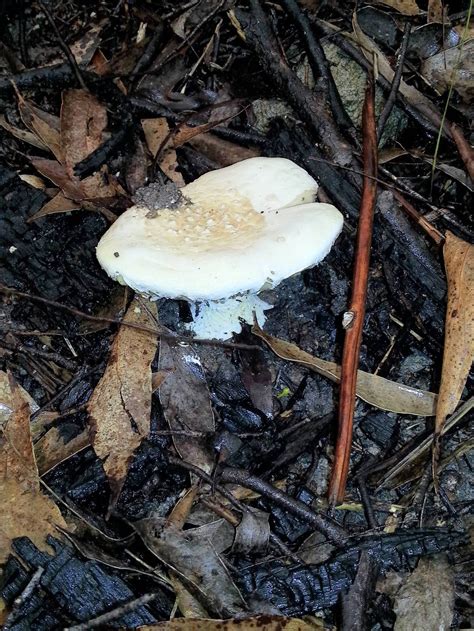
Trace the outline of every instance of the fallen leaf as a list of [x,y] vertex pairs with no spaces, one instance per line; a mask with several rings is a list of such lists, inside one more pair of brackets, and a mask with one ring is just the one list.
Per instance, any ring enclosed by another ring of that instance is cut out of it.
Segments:
[[467,103],[472,102],[474,95],[474,40],[464,42],[459,46],[447,49],[429,57],[423,61],[421,68],[421,73],[430,85],[441,95],[452,86]]
[[10,375],[8,391],[3,386],[0,407],[11,407],[11,412],[7,421],[0,424],[0,495],[2,499],[2,518],[0,522],[0,564],[5,562],[10,553],[12,539],[23,536],[27,537],[42,551],[50,550],[46,542],[47,535],[59,536],[55,526],[68,527],[58,508],[51,499],[42,493],[30,435],[30,408],[28,400],[14,379]]
[[91,93],[81,89],[72,89],[64,92],[62,96],[60,137],[64,155],[63,163],[70,178],[74,178],[74,167],[102,144],[103,135],[107,125],[107,110]]
[[159,372],[165,375],[159,389],[159,396],[165,418],[171,430],[180,434],[173,434],[173,442],[178,453],[187,461],[210,473],[213,468],[215,457],[214,451],[208,437],[215,432],[215,424],[211,404],[210,395],[203,368],[199,358],[191,346],[181,346],[178,341],[166,340],[162,338],[160,342],[159,363]]
[[90,439],[88,429],[84,430],[78,435],[66,442],[60,431],[57,427],[53,427],[35,443],[34,450],[39,474],[43,475],[51,470],[80,451],[86,448],[90,445]]
[[91,61],[99,45],[102,28],[102,24],[96,24],[87,31],[77,40],[70,45],[70,49],[78,65],[87,66]]
[[[435,414],[436,400],[436,395],[430,392],[419,390],[358,369],[356,393],[359,398],[374,406],[384,410],[402,414],[410,414],[424,416],[431,416]],[[285,360],[299,363],[337,383],[340,381],[341,366],[333,362],[323,360],[304,351],[294,344],[269,335],[263,332],[257,324],[252,327],[252,332],[263,340],[277,356]]]
[[21,117],[26,127],[36,134],[43,144],[48,147],[58,161],[61,162],[65,156],[61,144],[60,134],[57,117],[46,112],[37,107],[33,104],[28,102],[18,95],[18,105]]
[[166,519],[155,516],[135,522],[133,525],[147,546],[178,578],[199,601],[207,612],[222,617],[230,617],[245,613],[247,607],[238,589],[232,580],[226,567],[212,545],[212,541],[199,533],[200,529],[188,529],[183,531],[168,523]]
[[48,148],[37,136],[37,135],[29,131],[22,129],[16,127],[12,125],[6,120],[3,114],[0,117],[0,126],[11,134],[18,139],[42,150],[47,150]]
[[218,137],[210,133],[204,133],[194,137],[189,140],[189,145],[196,150],[203,154],[222,168],[249,158],[260,156],[261,152],[257,149],[249,148],[241,146]]
[[380,4],[391,7],[393,9],[404,15],[413,16],[418,15],[422,12],[417,3],[416,0],[376,0],[376,4]]
[[144,133],[147,146],[152,156],[155,158],[160,150],[161,154],[159,161],[159,166],[163,171],[173,182],[179,186],[184,186],[185,182],[182,176],[177,170],[177,156],[175,151],[171,132],[166,118],[154,118],[150,119],[143,119],[141,122]]
[[445,328],[445,337],[441,381],[436,412],[435,432],[439,434],[448,415],[454,411],[461,397],[474,357],[474,246],[466,242],[447,231],[443,253],[448,285],[448,295]]
[[27,223],[34,221],[40,218],[46,216],[59,213],[68,212],[79,209],[81,205],[80,202],[77,202],[64,196],[63,192],[59,192],[38,211],[28,218]]
[[394,631],[416,631],[420,629],[433,629],[439,630],[450,629],[453,617],[454,597],[455,596],[453,572],[445,555],[440,555],[430,558],[421,558],[415,570],[408,577],[398,592],[395,598],[394,611],[397,617],[394,626]]
[[318,628],[324,628],[323,620],[315,617],[307,618],[307,620],[267,614],[265,615],[222,620],[210,619],[180,618],[152,625],[139,627],[144,631],[260,631],[313,631]]
[[[119,330],[112,345],[110,358],[104,374],[95,389],[87,405],[91,432],[91,441],[95,452],[102,461],[111,489],[109,513],[115,505],[126,477],[131,459],[144,438],[149,434],[152,386],[151,367],[157,348],[157,336],[149,332],[122,325]],[[156,308],[154,302],[147,305],[149,312],[134,298],[124,317],[124,321],[143,326],[153,327]]]
[[232,552],[245,555],[252,554],[261,554],[266,552],[268,545],[270,535],[269,514],[261,510],[254,508],[249,508],[249,510],[243,512],[241,522],[236,528],[235,537],[232,548]]
[[442,0],[428,0],[427,19],[428,24],[432,22],[440,23],[444,23],[444,13],[443,4]]

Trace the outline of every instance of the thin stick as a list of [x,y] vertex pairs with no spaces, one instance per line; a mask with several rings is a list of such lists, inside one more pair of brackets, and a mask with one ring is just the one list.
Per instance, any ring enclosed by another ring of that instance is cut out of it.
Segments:
[[160,596],[158,593],[149,593],[121,605],[106,613],[100,615],[83,623],[69,627],[65,627],[65,631],[86,631],[90,629],[100,627],[104,628],[108,623],[121,617],[128,613],[146,605]]
[[[239,343],[225,342],[218,340],[199,338],[193,338],[189,336],[183,336],[172,334],[166,334],[152,327],[144,326],[114,318],[103,317],[90,315],[75,308],[44,298],[6,286],[0,283],[0,293],[14,295],[35,302],[59,309],[81,318],[94,322],[112,325],[116,325],[125,326],[156,335],[163,339],[191,344],[197,344],[215,346],[232,349],[247,350],[261,350],[261,346]],[[0,331],[5,331],[4,327]]]
[[382,135],[384,127],[396,102],[403,71],[404,63],[411,31],[411,26],[408,21],[405,26],[401,49],[397,61],[396,68],[389,95],[386,101],[378,121],[377,134],[379,142]]
[[351,319],[346,328],[342,362],[339,405],[339,424],[335,455],[329,491],[329,499],[332,504],[343,501],[344,497],[350,458],[357,374],[359,355],[365,312],[365,305],[368,280],[374,211],[377,193],[377,185],[373,178],[377,176],[377,136],[374,107],[374,85],[372,76],[369,74],[365,97],[363,117],[363,156],[364,174],[360,212],[355,257],[351,303],[347,316]]
[[78,65],[69,47],[62,37],[51,13],[41,0],[37,0],[37,3],[45,15],[49,23],[55,34],[59,44],[65,55],[80,85],[84,90],[88,90]]

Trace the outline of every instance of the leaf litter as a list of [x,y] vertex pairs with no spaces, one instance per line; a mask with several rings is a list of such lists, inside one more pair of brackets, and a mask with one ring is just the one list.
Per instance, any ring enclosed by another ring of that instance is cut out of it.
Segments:
[[[11,406],[11,412],[8,419],[1,422],[0,449],[0,495],[2,499],[2,518],[0,522],[0,563],[4,563],[11,552],[11,543],[16,537],[27,536],[40,550],[47,551],[49,547],[46,542],[48,535],[59,536],[56,527],[67,528],[66,523],[55,503],[42,492],[30,434],[30,404],[13,377],[9,374],[8,379],[9,389],[3,388],[1,406]],[[1,373],[4,382],[5,373]]]
[[[150,425],[152,382],[151,364],[157,351],[157,336],[149,332],[121,325],[112,345],[108,364],[87,405],[90,420],[91,440],[95,452],[101,460],[112,491],[108,511],[109,515],[115,506],[126,477],[130,463],[142,440],[149,435]],[[133,299],[124,317],[125,322],[143,326],[152,327],[155,323],[156,306],[152,302],[146,310],[137,299]]]
[[[370,404],[381,409],[401,414],[410,414],[422,416],[431,416],[435,414],[436,404],[436,394],[416,389],[358,369],[357,385],[356,392],[358,397]],[[254,324],[251,331],[266,343],[274,353],[283,359],[301,364],[337,383],[340,381],[341,367],[335,363],[314,356],[304,351],[294,344],[280,339],[263,332],[258,325]]]

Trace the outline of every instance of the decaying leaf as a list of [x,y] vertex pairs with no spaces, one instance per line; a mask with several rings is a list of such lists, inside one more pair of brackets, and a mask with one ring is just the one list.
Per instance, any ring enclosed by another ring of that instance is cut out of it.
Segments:
[[463,43],[459,47],[449,48],[429,57],[423,62],[421,72],[425,78],[435,90],[442,94],[451,86],[455,89],[466,102],[472,102],[474,95],[474,39]]
[[41,492],[39,477],[32,446],[30,431],[30,408],[28,400],[14,379],[10,375],[8,390],[2,386],[0,408],[7,407],[11,410],[8,419],[0,424],[0,495],[2,499],[2,517],[0,521],[0,564],[5,562],[10,552],[11,541],[16,537],[27,536],[40,550],[49,550],[45,540],[48,535],[59,536],[55,526],[66,528],[66,524],[59,510],[52,500]]
[[243,513],[241,523],[236,527],[235,537],[232,549],[234,553],[249,554],[260,554],[265,552],[268,545],[270,535],[269,514],[263,511],[252,508]]
[[19,94],[18,97],[18,105],[21,117],[26,127],[31,130],[52,153],[60,163],[64,158],[64,153],[61,144],[59,125],[59,119],[53,115],[45,112],[33,104],[24,100]]
[[61,189],[58,195],[45,204],[39,212],[28,219],[32,221],[46,215],[75,210],[83,206],[91,210],[100,210],[110,221],[116,218],[102,206],[112,204],[116,198],[125,193],[114,177],[109,174],[105,166],[98,172],[82,180],[74,175],[74,167],[99,147],[106,137],[107,115],[106,108],[90,93],[84,90],[69,90],[64,92],[60,118],[43,111],[18,95],[20,113],[25,124],[39,140],[36,144],[50,149],[56,160],[32,157],[30,161],[37,170]]
[[249,158],[260,156],[261,152],[257,149],[245,147],[218,137],[210,133],[203,133],[190,139],[188,142],[190,146],[206,156],[220,167],[224,167]]
[[230,617],[245,613],[247,608],[242,596],[230,577],[226,567],[215,550],[210,540],[199,535],[191,529],[183,531],[168,523],[166,519],[154,517],[141,520],[133,524],[147,546],[179,579],[199,601],[208,613],[222,617]]
[[[102,461],[112,491],[109,510],[115,505],[127,474],[129,465],[135,451],[149,433],[152,389],[151,365],[157,349],[157,337],[152,333],[122,325],[117,334],[112,346],[110,358],[106,369],[88,403],[92,445],[97,455]],[[157,313],[154,302],[147,305],[150,313],[134,298],[123,320],[137,325],[154,327],[153,314]]]
[[60,122],[60,132],[61,142],[64,152],[63,164],[65,165],[67,174],[72,178],[74,177],[73,168],[100,146],[107,123],[107,115],[106,108],[89,92],[79,89],[70,89],[63,93]]
[[163,171],[177,186],[184,186],[184,180],[181,174],[177,170],[177,157],[168,123],[165,118],[154,118],[152,119],[144,119],[141,121],[148,149],[153,157],[157,157],[158,151],[161,151],[161,156],[159,161],[160,167]]
[[215,424],[211,404],[210,395],[202,365],[198,356],[191,346],[182,346],[171,340],[166,340],[162,338],[160,342],[159,371],[165,376],[159,388],[159,396],[164,415],[172,431],[180,433],[173,434],[173,441],[177,451],[185,460],[192,463],[208,472],[212,472],[214,461],[214,452],[207,436],[213,434],[215,430]]
[[394,610],[397,616],[394,627],[395,631],[417,631],[421,629],[433,629],[446,630],[450,629],[453,617],[454,595],[454,583],[452,570],[444,554],[430,558],[423,558],[419,560],[417,567],[402,586],[395,599]]
[[323,628],[324,624],[323,620],[315,617],[304,619],[286,617],[274,615],[264,615],[243,618],[222,620],[211,619],[179,618],[169,621],[159,623],[154,625],[142,626],[141,629],[148,631],[182,631],[313,631],[318,628]]
[[445,244],[443,252],[448,284],[448,295],[445,328],[445,338],[441,381],[436,412],[436,433],[439,434],[444,424],[446,417],[454,411],[461,397],[474,357],[474,246],[466,242],[447,231]]
[[[436,397],[434,393],[416,389],[399,383],[388,380],[382,377],[359,370],[357,380],[357,396],[368,403],[374,406],[384,410],[402,414],[410,414],[424,416],[430,416],[435,415]],[[337,383],[340,381],[341,367],[335,363],[318,358],[302,350],[294,344],[269,335],[263,332],[258,325],[253,325],[252,332],[266,342],[273,352],[283,359],[299,363]]]
[[404,15],[413,16],[419,15],[421,11],[416,1],[417,0],[376,0],[376,4],[382,4],[386,6],[390,7],[395,10]]
[[11,134],[18,139],[42,150],[47,150],[48,148],[37,136],[37,135],[31,132],[14,126],[9,123],[8,122],[3,114],[0,117],[0,126]]
[[43,475],[54,468],[58,465],[90,445],[89,431],[85,430],[70,440],[66,442],[57,427],[53,427],[35,443],[34,448],[37,465],[40,475]]

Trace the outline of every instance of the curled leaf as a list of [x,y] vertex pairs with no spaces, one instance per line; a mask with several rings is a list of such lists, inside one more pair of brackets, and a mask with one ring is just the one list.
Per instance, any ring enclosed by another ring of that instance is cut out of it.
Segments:
[[474,357],[474,246],[458,238],[448,230],[443,252],[448,284],[448,296],[445,327],[445,339],[441,381],[436,412],[436,434],[440,433],[447,416],[454,411],[461,397]]

